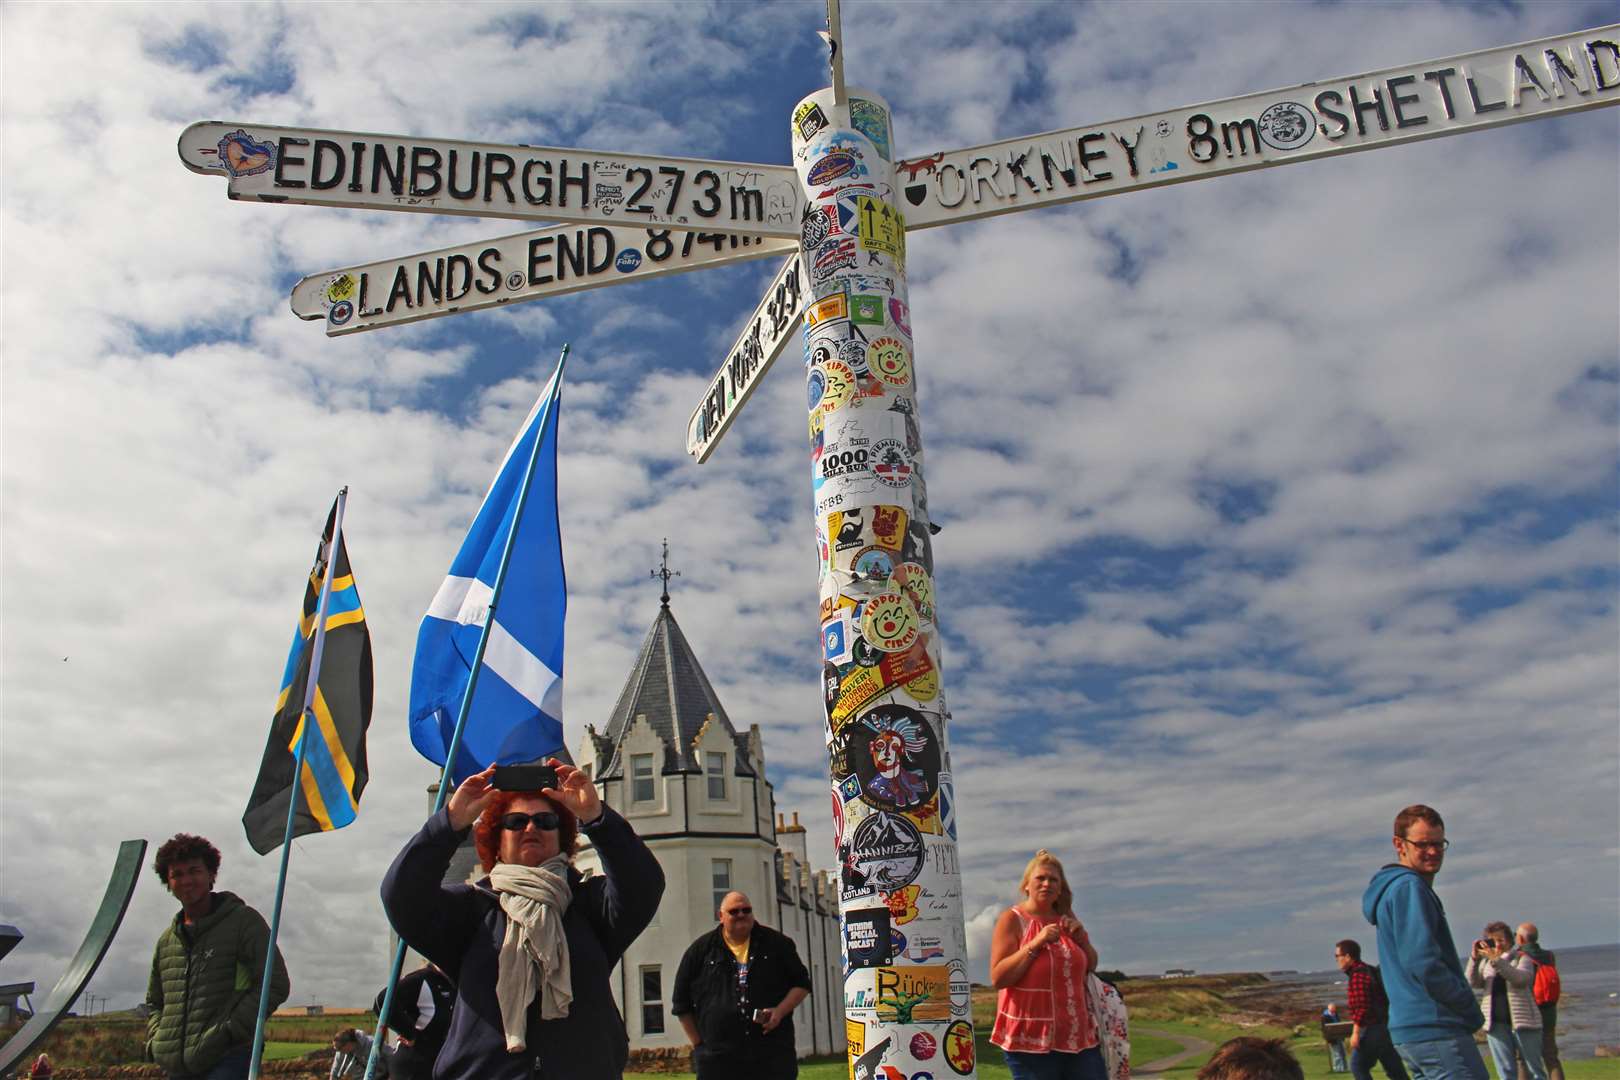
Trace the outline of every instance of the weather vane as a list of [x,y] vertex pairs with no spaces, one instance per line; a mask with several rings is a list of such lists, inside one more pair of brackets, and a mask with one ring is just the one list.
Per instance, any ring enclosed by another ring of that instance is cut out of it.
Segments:
[[680,572],[670,570],[668,564],[669,547],[667,537],[662,540],[662,553],[661,568],[650,571],[650,577],[662,579],[662,586],[661,603],[664,607],[668,606],[670,598],[668,590],[669,578],[681,576]]

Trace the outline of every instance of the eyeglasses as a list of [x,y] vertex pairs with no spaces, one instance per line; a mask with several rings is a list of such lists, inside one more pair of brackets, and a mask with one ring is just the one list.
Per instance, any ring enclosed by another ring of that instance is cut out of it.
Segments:
[[734,917],[739,917],[751,915],[753,910],[751,907],[739,907],[726,910],[722,913]]
[[1400,841],[1420,850],[1443,851],[1449,849],[1450,842],[1447,838],[1436,841],[1415,841],[1405,837],[1395,837]]
[[508,831],[523,832],[532,821],[536,828],[542,831],[554,830],[558,827],[560,819],[557,813],[550,811],[544,811],[531,814],[513,812],[502,816],[499,822],[501,828]]

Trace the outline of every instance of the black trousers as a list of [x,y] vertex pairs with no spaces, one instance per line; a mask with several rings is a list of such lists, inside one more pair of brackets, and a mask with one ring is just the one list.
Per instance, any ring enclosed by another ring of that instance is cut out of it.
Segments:
[[1375,1061],[1381,1066],[1389,1080],[1411,1080],[1402,1060],[1394,1047],[1386,1024],[1364,1025],[1359,1043],[1350,1058],[1350,1069],[1355,1080],[1372,1080],[1372,1067]]
[[698,1047],[693,1054],[694,1070],[698,1080],[796,1080],[798,1072],[795,1050],[792,1044],[777,1044],[751,1040],[739,1047],[709,1048],[706,1044]]

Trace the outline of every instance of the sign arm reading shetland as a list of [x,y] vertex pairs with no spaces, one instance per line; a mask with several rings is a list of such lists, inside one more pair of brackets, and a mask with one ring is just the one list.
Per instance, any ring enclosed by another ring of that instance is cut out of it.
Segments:
[[1044,206],[1468,132],[1558,114],[1620,104],[1620,24],[1586,31],[1156,113],[898,161],[896,180],[910,230]]
[[229,198],[279,203],[748,233],[796,238],[803,199],[793,170],[784,166],[604,153],[593,151],[213,121],[191,124],[182,133],[177,146],[182,163],[196,173],[227,176]]

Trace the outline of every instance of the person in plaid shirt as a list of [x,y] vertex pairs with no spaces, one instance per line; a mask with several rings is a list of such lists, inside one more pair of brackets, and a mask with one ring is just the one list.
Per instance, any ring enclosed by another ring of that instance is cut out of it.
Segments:
[[1350,938],[1336,943],[1334,956],[1337,966],[1347,977],[1347,1014],[1354,1026],[1350,1043],[1351,1051],[1350,1070],[1356,1080],[1372,1080],[1371,1068],[1374,1061],[1379,1063],[1390,1080],[1409,1080],[1409,1076],[1390,1038],[1388,1027],[1388,1003],[1377,970],[1362,961],[1360,944]]

